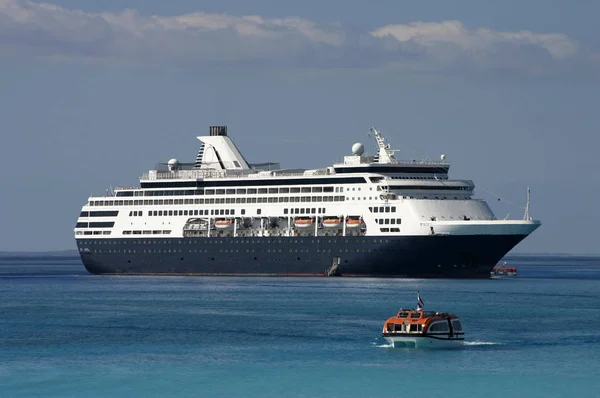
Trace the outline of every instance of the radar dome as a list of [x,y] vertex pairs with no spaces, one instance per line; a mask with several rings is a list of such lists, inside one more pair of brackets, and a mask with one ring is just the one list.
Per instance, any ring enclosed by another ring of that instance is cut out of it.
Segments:
[[168,161],[168,166],[169,170],[173,171],[174,170],[178,170],[180,166],[180,164],[178,160],[174,158]]
[[441,154],[440,158],[443,162],[446,158],[446,155],[445,154]]
[[355,143],[352,147],[352,153],[359,156],[363,154],[364,152],[364,145],[361,143]]

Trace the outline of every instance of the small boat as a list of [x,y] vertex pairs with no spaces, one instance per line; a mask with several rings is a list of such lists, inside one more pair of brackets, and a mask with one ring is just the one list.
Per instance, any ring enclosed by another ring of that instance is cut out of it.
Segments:
[[423,310],[423,302],[418,294],[418,304],[416,309],[400,309],[395,316],[388,319],[385,323],[383,329],[383,337],[395,347],[412,347],[416,348],[437,347],[449,347],[462,345],[464,341],[464,333],[460,319],[455,314],[446,312],[426,311]]
[[327,228],[338,228],[341,226],[342,222],[343,221],[339,218],[327,218],[323,220],[323,226]]
[[517,276],[517,269],[513,267],[507,267],[507,262],[504,262],[503,264],[499,266],[495,266],[490,272],[490,276],[494,278],[495,277]]
[[294,225],[298,228],[306,228],[310,227],[313,223],[314,222],[313,219],[309,218],[299,218],[294,221]]
[[353,228],[360,227],[362,223],[362,219],[358,218],[348,218],[346,221],[346,227],[349,228]]
[[219,229],[229,229],[233,228],[234,224],[234,220],[230,219],[219,219],[215,221],[215,227]]

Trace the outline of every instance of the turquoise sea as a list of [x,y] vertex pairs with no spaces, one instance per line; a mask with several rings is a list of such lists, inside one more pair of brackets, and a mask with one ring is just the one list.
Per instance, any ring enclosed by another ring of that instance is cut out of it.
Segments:
[[[0,257],[0,397],[402,397],[600,397],[600,257],[550,256],[511,256],[508,261],[519,270],[519,277],[484,280],[414,279],[178,277],[89,276],[75,256],[22,256]],[[402,349],[389,347],[381,337],[383,322],[400,307],[415,307],[419,290],[426,309],[455,312],[461,317],[466,333],[466,346],[458,349]]]

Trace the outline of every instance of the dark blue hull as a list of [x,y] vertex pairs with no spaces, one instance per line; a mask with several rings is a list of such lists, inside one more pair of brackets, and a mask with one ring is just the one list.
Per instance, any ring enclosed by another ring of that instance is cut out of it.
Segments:
[[443,236],[355,237],[298,237],[174,238],[77,239],[77,243],[82,260],[87,270],[94,274],[144,274],[239,275],[325,275],[339,257],[339,272],[343,276],[419,277],[470,277],[489,278],[491,268],[527,235],[448,235]]

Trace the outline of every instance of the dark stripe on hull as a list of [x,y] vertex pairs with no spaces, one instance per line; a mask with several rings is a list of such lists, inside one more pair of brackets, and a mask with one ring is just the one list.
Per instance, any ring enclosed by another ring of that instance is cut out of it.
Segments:
[[413,338],[426,338],[447,341],[464,341],[464,333],[457,333],[453,336],[457,337],[451,337],[447,335],[442,335],[420,334],[403,334],[383,333],[382,335],[383,337],[398,338],[402,337]]
[[340,257],[339,271],[344,276],[415,277],[462,277],[489,278],[491,269],[501,258],[527,235],[479,235],[429,236],[375,237],[316,237],[159,238],[77,239],[80,256],[87,270],[94,274],[167,274],[220,275],[256,275],[307,276],[324,275],[332,265],[335,257]]

